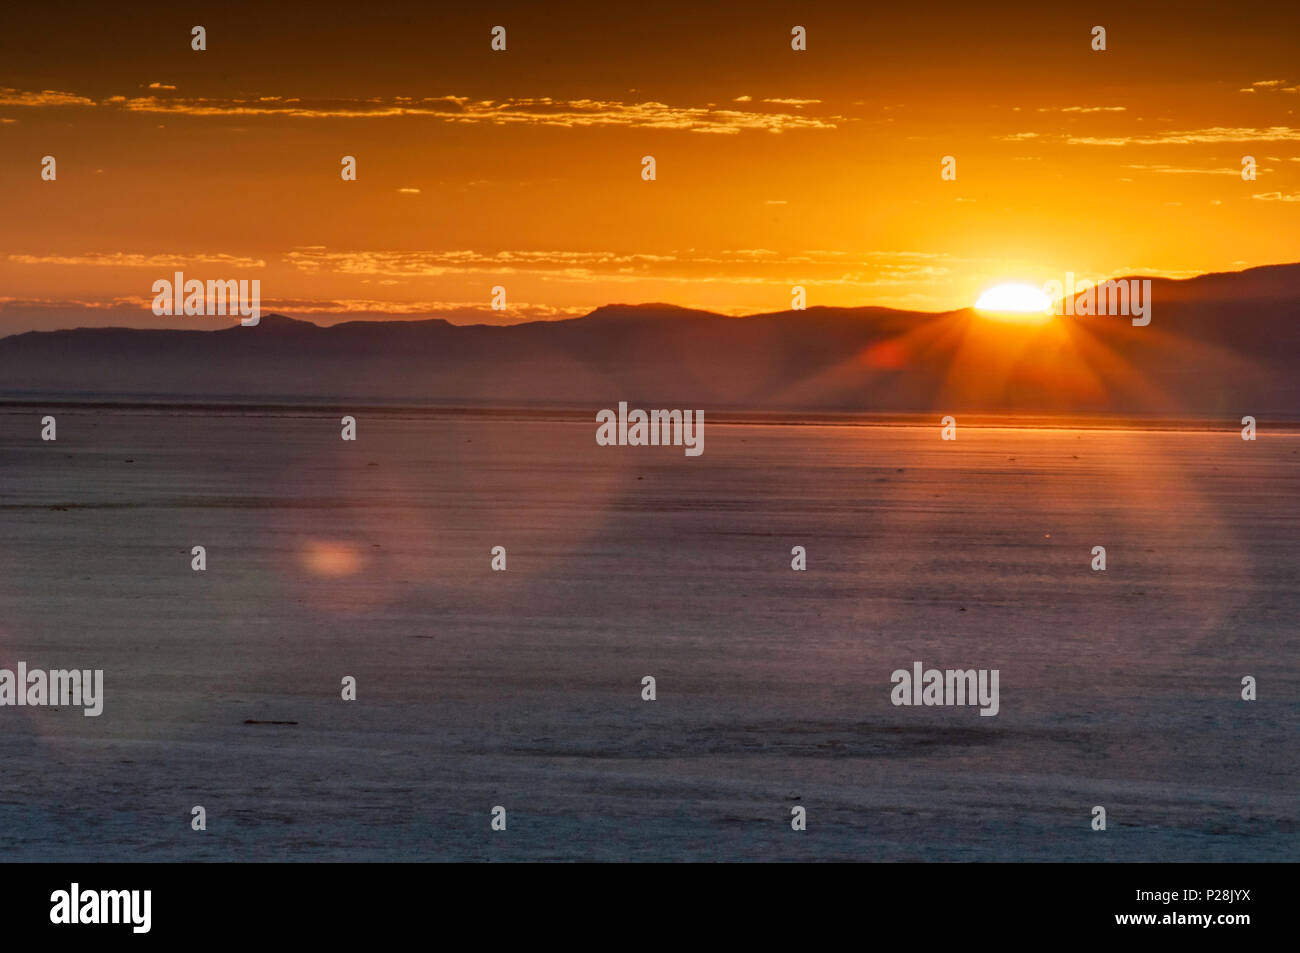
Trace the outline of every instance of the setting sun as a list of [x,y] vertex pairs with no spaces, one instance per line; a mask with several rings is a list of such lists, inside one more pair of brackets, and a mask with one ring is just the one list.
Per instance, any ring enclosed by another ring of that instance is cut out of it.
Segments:
[[996,286],[984,292],[977,301],[975,307],[981,310],[1028,313],[1049,311],[1052,302],[1047,294],[1040,289],[1029,285],[1011,283]]
[[1008,283],[995,286],[985,291],[977,300],[975,308],[991,318],[1021,323],[1043,323],[1051,319],[1052,301],[1043,290],[1026,284]]

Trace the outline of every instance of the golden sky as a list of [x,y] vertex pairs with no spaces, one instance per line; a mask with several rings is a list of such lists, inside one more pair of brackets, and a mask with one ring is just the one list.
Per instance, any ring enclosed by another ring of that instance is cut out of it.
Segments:
[[[257,5],[185,9],[139,6],[127,13],[40,4],[14,10],[0,40],[0,332],[91,323],[203,326],[205,319],[153,318],[151,283],[182,269],[188,277],[261,279],[263,306],[322,323],[380,315],[502,322],[582,314],[604,303],[662,301],[737,314],[788,309],[792,284],[806,286],[809,305],[882,305],[932,311],[968,306],[991,283],[1132,274],[1178,277],[1300,259],[1300,14],[1296,5],[1090,4],[1074,12],[1030,2],[976,9],[925,3],[901,13],[860,4],[494,4],[463,12],[337,4],[268,12]],[[489,310],[492,286],[506,286],[508,310]],[[357,181],[340,179],[341,156],[357,157]],[[507,28],[507,51],[490,50],[492,26]],[[793,26],[807,27],[807,51],[790,50]],[[57,180],[41,181],[42,156],[57,158]],[[641,156],[656,157],[657,180],[642,181]],[[190,49],[193,25],[206,27],[207,50]],[[1091,50],[1093,26],[1106,27],[1107,51]],[[1257,180],[1242,181],[1244,155],[1256,157]],[[941,160],[956,158],[956,181],[941,180]]]

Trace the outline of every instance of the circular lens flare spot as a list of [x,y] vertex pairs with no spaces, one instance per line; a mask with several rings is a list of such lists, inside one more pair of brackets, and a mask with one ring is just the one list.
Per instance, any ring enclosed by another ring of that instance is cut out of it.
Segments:
[[356,548],[345,543],[329,541],[314,540],[306,543],[300,555],[301,562],[308,571],[315,575],[327,577],[339,577],[353,575],[361,569],[365,559]]

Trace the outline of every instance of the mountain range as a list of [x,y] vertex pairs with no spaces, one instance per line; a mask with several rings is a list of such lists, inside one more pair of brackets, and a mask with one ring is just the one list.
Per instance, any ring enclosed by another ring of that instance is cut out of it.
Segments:
[[100,328],[27,332],[0,339],[0,394],[10,398],[166,399],[179,402],[376,401],[410,404],[608,407],[624,399],[637,406],[737,410],[1074,413],[1203,418],[1246,415],[1300,418],[1300,263],[1178,280],[1151,279],[1152,321],[1138,328],[1123,316],[1061,316],[1037,326],[997,322],[968,309],[933,314],[874,307],[809,309],[735,317],[663,304],[609,305],[580,318],[503,326],[456,325],[440,320],[350,322],[323,327],[274,313],[255,326],[216,330]]

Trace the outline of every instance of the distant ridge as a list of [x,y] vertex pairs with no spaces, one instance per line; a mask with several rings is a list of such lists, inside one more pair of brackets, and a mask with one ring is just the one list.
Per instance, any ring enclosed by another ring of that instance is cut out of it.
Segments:
[[264,315],[258,327],[214,330],[97,328],[21,333],[0,340],[0,394],[12,397],[85,395],[203,400],[219,398],[426,403],[609,406],[620,400],[708,409],[885,412],[1021,412],[1216,417],[1300,415],[1300,263],[1178,280],[1152,279],[1153,322],[1139,329],[1122,317],[1061,317],[1040,328],[1000,325],[965,309],[937,314],[874,307],[810,309],[733,317],[665,304],[611,304],[578,318],[507,326],[455,325],[439,318],[405,321],[355,321],[324,327],[278,314]]

